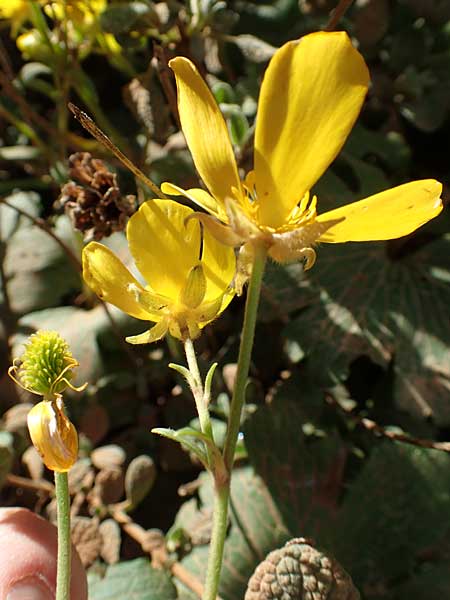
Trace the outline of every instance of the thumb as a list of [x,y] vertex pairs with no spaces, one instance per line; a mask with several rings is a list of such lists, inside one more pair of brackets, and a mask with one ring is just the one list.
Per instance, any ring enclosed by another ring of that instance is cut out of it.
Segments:
[[[56,585],[57,532],[55,526],[27,509],[17,508],[0,508],[0,600],[55,600]],[[87,600],[87,585],[85,572],[77,553],[72,546],[72,563],[71,600]]]

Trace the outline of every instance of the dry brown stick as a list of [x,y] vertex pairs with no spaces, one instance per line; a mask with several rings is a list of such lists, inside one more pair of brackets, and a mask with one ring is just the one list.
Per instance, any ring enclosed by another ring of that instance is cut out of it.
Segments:
[[324,31],[333,31],[336,27],[340,20],[346,12],[351,5],[354,0],[339,0],[338,4],[332,12],[329,20],[324,28]]
[[361,417],[342,407],[331,394],[326,394],[326,402],[335,408],[337,408],[356,423],[360,425],[369,431],[381,437],[387,438],[393,441],[397,441],[424,448],[433,449],[446,452],[450,452],[450,442],[441,442],[413,437],[406,434],[393,432],[378,424],[374,421],[365,417]]
[[6,478],[6,484],[7,484],[13,487],[34,490],[39,491],[43,491],[49,494],[54,494],[54,486],[52,483],[42,479],[38,480],[34,480],[27,478],[11,474],[8,474]]
[[176,90],[175,90],[173,73],[168,65],[168,63],[164,48],[160,45],[154,42],[153,45],[154,56],[158,77],[169,105],[170,110],[177,123],[179,129],[181,129],[181,124],[178,110]]

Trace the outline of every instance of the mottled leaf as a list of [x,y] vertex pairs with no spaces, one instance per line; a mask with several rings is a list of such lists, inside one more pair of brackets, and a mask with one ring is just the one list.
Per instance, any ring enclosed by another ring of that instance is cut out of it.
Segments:
[[[220,595],[223,600],[235,600],[243,597],[248,580],[257,564],[263,560],[268,552],[283,544],[290,537],[281,516],[262,480],[253,473],[252,469],[247,467],[235,470],[233,474],[230,515],[230,523],[226,543],[220,589]],[[183,564],[200,578],[204,579],[208,550],[208,546],[196,546],[191,553],[183,560]],[[209,476],[204,473],[201,477],[202,484],[200,490],[201,507],[197,510],[191,505],[190,516],[191,520],[198,519],[198,512],[212,506],[212,490]],[[180,527],[187,523],[187,513],[183,512],[183,518],[176,521]],[[182,591],[181,598],[191,598],[190,592]]]
[[303,287],[305,310],[285,328],[286,338],[296,341],[311,359],[311,368],[319,380],[330,382],[329,376],[343,378],[347,376],[349,363],[363,353],[382,366],[387,367],[395,356],[395,396],[400,406],[416,414],[434,418],[437,423],[443,425],[450,423],[450,405],[448,398],[450,371],[450,350],[447,341],[450,337],[450,323],[447,315],[450,302],[450,271],[447,258],[450,248],[449,237],[419,246],[428,239],[419,236],[385,244],[338,244],[318,249],[318,262],[308,276],[308,285]]
[[95,577],[89,578],[89,600],[175,600],[177,596],[176,590],[167,572],[153,568],[148,559],[140,558],[109,566],[102,580]]
[[[425,562],[428,550],[433,547],[433,561],[443,553],[442,543],[447,539],[449,527],[446,516],[450,509],[450,456],[445,453],[416,447],[385,442],[375,449],[361,472],[350,488],[341,513],[334,526],[335,541],[334,549],[338,559],[345,565],[362,591],[372,589],[376,584],[387,588],[411,574],[417,561]],[[429,598],[439,598],[438,588],[430,579]],[[416,596],[412,595],[408,597],[416,600]]]

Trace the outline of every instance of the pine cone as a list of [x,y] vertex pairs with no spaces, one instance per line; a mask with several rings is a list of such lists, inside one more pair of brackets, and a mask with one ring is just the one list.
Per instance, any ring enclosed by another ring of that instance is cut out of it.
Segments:
[[59,203],[71,220],[75,229],[83,232],[85,241],[99,240],[110,235],[114,232],[124,230],[128,219],[135,211],[135,196],[129,195],[123,197],[117,184],[116,174],[108,170],[104,163],[99,159],[93,159],[88,152],[79,152],[69,156],[69,176],[76,181],[70,181],[62,187]]
[[302,538],[296,538],[287,542],[284,547],[271,552],[262,563],[260,563],[249,581],[244,600],[360,600],[360,596],[350,577],[335,560],[328,557],[313,547],[310,540]]

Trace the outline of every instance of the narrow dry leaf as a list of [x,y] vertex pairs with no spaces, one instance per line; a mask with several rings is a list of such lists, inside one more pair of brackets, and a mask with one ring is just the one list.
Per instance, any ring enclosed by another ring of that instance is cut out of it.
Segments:
[[33,404],[29,403],[21,403],[13,406],[3,414],[4,428],[5,430],[14,433],[27,428],[27,417],[28,413],[33,406]]
[[122,447],[114,444],[102,446],[92,451],[91,456],[92,463],[98,470],[117,467],[121,467],[124,463],[126,459],[126,454]]
[[105,408],[98,404],[92,404],[86,409],[81,418],[79,424],[79,431],[84,433],[89,439],[93,445],[97,445],[107,434],[109,430],[110,422],[109,416]]
[[102,505],[107,505],[119,502],[124,493],[124,476],[121,468],[116,467],[114,468],[102,469],[97,475],[95,479],[95,485],[92,492],[97,498]]
[[44,466],[41,458],[39,454],[33,445],[31,445],[23,453],[21,458],[22,462],[26,467],[31,478],[35,481],[42,479],[44,471]]
[[86,567],[92,564],[99,556],[102,546],[102,537],[100,534],[98,522],[96,520],[86,517],[76,517],[72,519],[71,533],[72,541],[81,559],[83,566]]
[[132,507],[136,507],[146,496],[153,486],[156,476],[156,468],[153,459],[146,455],[140,455],[133,459],[128,467],[125,477],[125,489],[127,498]]
[[86,483],[90,483],[87,480],[89,474],[93,473],[91,462],[89,458],[83,458],[78,460],[68,473],[68,477],[69,489],[71,495],[75,494],[85,487],[86,487]]
[[115,564],[119,562],[120,556],[121,534],[120,527],[114,519],[106,519],[100,523],[99,530],[102,540],[102,544],[100,552],[101,558],[108,564]]

